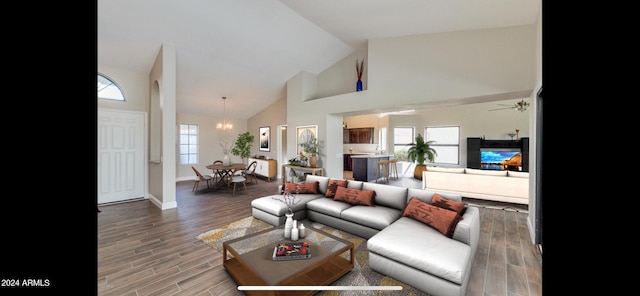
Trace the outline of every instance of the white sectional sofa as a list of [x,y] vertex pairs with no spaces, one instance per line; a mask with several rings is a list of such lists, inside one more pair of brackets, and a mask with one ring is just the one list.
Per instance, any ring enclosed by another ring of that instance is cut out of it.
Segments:
[[483,170],[466,168],[453,168],[429,167],[423,173],[423,189],[439,192],[456,193],[465,197],[488,200],[521,204],[529,204],[529,172]]
[[[476,253],[479,241],[480,225],[478,208],[466,206],[461,219],[457,224],[451,239],[429,226],[412,218],[403,216],[403,211],[413,197],[423,202],[431,203],[435,193],[445,198],[458,202],[462,201],[462,196],[457,194],[349,180],[346,188],[375,191],[374,206],[355,205],[325,197],[330,178],[322,176],[308,175],[305,182],[318,182],[319,193],[315,194],[298,194],[300,201],[292,209],[295,213],[295,218],[300,220],[305,218],[366,238],[369,252],[369,265],[371,269],[394,278],[435,296],[464,296],[470,279],[471,269]],[[258,198],[252,201],[252,215],[275,226],[283,224],[285,219],[286,206],[278,200],[279,193]]]

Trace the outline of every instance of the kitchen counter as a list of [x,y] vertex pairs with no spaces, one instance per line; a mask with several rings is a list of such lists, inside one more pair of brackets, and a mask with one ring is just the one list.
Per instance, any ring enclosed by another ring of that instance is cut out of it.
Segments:
[[352,171],[352,158],[353,156],[364,155],[373,155],[376,153],[370,152],[344,152],[343,155],[343,169],[346,171]]
[[377,162],[384,160],[388,160],[393,157],[393,155],[385,154],[368,154],[366,155],[355,155],[351,156],[352,162],[353,168],[352,166],[353,176],[354,180],[360,181],[371,182],[376,182],[376,174]]
[[352,158],[384,158],[386,157],[387,159],[391,157],[393,157],[393,155],[383,154],[365,153],[360,154],[352,153]]

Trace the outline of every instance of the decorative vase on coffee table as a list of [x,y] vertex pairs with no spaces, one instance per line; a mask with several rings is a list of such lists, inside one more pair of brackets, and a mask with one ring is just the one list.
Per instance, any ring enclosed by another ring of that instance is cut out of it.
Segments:
[[293,220],[293,225],[291,229],[291,238],[289,238],[293,241],[297,241],[299,238],[299,232],[297,224],[297,220]]
[[285,238],[291,238],[291,233],[293,226],[293,212],[288,212],[284,215],[287,217],[285,223],[284,234]]
[[304,238],[306,235],[306,230],[303,224],[301,223],[299,223],[298,232],[300,238]]

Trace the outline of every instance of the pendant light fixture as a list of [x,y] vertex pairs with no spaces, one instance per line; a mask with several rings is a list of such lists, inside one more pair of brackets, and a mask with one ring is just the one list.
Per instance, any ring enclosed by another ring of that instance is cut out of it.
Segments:
[[222,97],[223,101],[223,121],[222,123],[218,123],[216,128],[219,130],[225,131],[233,129],[232,128],[232,124],[226,122],[226,97]]

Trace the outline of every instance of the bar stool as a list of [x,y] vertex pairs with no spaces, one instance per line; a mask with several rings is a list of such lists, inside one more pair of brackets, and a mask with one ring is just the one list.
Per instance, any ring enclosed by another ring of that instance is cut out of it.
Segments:
[[382,161],[377,162],[376,173],[376,183],[378,183],[380,178],[383,180],[379,182],[389,183],[389,175],[388,166],[389,162],[386,160],[384,160]]
[[396,180],[398,180],[399,176],[398,177],[397,163],[397,159],[393,158],[395,159],[390,159],[388,162],[389,177],[392,177]]

